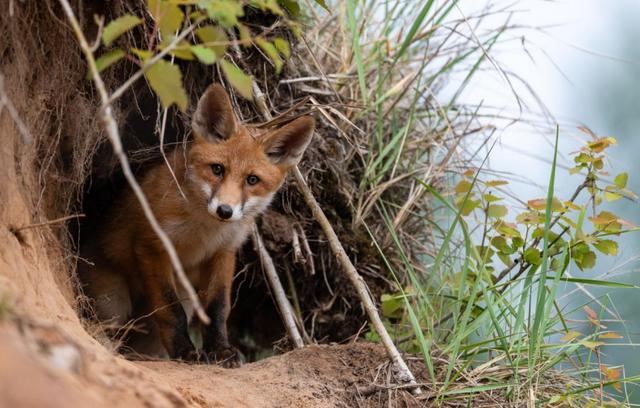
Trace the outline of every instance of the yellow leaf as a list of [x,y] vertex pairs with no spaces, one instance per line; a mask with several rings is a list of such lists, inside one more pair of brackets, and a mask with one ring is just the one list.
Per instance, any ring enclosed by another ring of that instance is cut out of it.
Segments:
[[609,332],[599,336],[600,339],[623,339],[624,337],[615,332]]
[[465,180],[461,180],[456,186],[455,188],[455,192],[458,193],[465,193],[472,189],[472,184],[469,182]]
[[182,75],[178,67],[165,60],[159,60],[146,71],[145,75],[151,87],[160,99],[162,106],[166,108],[175,103],[182,112],[186,111],[188,104],[188,98],[182,84]]
[[578,343],[587,348],[591,350],[594,350],[599,347],[605,344],[605,343],[601,342],[582,340],[580,340]]
[[212,49],[219,60],[224,56],[229,40],[225,31],[221,28],[217,26],[205,26],[196,30],[196,35],[203,44],[202,45]]
[[272,43],[261,37],[255,37],[255,43],[260,47],[273,63],[275,67],[276,73],[280,73],[283,66],[283,62],[276,47]]
[[495,187],[509,184],[509,182],[505,180],[489,180],[491,181],[486,181],[485,184],[488,187]]
[[[621,379],[621,369],[617,368],[611,368],[601,363],[600,368],[601,373],[605,376],[607,382],[617,381]],[[621,384],[618,382],[612,384],[616,390],[621,391]]]
[[612,137],[604,137],[596,140],[587,144],[587,147],[592,151],[596,153],[602,152],[604,150],[610,146],[617,143],[616,139]]
[[251,100],[253,99],[253,81],[252,77],[246,74],[236,66],[225,60],[221,60],[220,65],[225,76],[234,88],[245,98]]
[[584,208],[582,206],[576,205],[576,204],[572,202],[567,200],[568,201],[564,201],[564,206],[570,209],[580,211]]
[[108,46],[123,34],[131,29],[136,26],[142,23],[141,19],[135,16],[128,14],[126,14],[112,21],[104,28],[102,36],[103,45]]
[[156,0],[148,0],[148,8],[156,23],[164,39],[167,40],[176,34],[180,29],[184,20],[184,14],[178,6],[168,1]]
[[568,331],[561,339],[561,341],[566,342],[570,342],[578,337],[582,335],[583,334],[577,331]]
[[[527,205],[532,209],[540,211],[546,211],[547,201],[544,197],[539,199],[529,200]],[[557,212],[564,211],[565,208],[560,200],[554,197],[553,197],[551,205],[551,212]]]

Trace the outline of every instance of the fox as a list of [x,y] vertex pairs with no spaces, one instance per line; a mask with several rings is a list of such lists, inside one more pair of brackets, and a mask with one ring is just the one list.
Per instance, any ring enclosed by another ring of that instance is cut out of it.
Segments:
[[[200,98],[191,120],[192,140],[168,155],[169,165],[161,163],[150,168],[140,179],[139,183],[160,226],[172,241],[186,273],[210,319],[210,324],[205,326],[194,320],[192,306],[174,281],[172,264],[161,242],[149,225],[132,190],[127,188],[106,213],[105,220],[87,243],[81,246],[81,256],[87,260],[78,270],[84,293],[91,300],[97,320],[120,328],[137,319],[145,320],[145,332],[128,346],[139,354],[191,361],[217,361],[230,368],[243,364],[244,357],[228,340],[227,323],[231,302],[231,292],[237,252],[248,236],[257,217],[267,209],[290,169],[299,163],[312,138],[316,121],[309,115],[299,117],[276,129],[267,130],[240,123],[235,114],[228,94],[222,85],[216,83],[209,86]],[[189,332],[198,331],[202,347],[196,349]]]

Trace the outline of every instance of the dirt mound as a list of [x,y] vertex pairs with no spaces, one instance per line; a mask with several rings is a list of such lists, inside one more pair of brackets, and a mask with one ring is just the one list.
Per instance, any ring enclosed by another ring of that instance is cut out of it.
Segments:
[[[226,369],[211,365],[201,365],[164,361],[131,362],[104,352],[96,342],[77,342],[54,325],[44,326],[31,322],[16,321],[3,323],[0,332],[0,406],[14,407],[109,406],[148,406],[159,407],[190,406],[213,407],[353,407],[357,400],[367,405],[365,397],[360,392],[368,387],[385,364],[385,353],[379,345],[360,343],[343,346],[312,346],[246,365],[238,369]],[[370,400],[371,406],[376,406],[376,400]]]

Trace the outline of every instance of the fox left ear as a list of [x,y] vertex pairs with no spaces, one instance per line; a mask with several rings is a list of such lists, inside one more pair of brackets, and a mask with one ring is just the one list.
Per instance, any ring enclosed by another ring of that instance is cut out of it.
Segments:
[[196,140],[205,140],[212,143],[230,138],[234,133],[236,129],[236,121],[230,99],[225,89],[219,84],[214,84],[209,86],[199,101],[192,120],[192,127],[194,131],[194,137]]
[[315,127],[315,120],[310,116],[305,116],[297,119],[267,135],[262,142],[266,153],[272,163],[285,166],[292,167],[299,163],[305,150],[310,143]]

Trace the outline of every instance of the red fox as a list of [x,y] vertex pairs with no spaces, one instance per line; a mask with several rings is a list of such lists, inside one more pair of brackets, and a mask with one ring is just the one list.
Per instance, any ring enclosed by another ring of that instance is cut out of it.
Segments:
[[226,362],[227,367],[241,365],[241,354],[229,344],[226,324],[230,309],[230,296],[237,250],[246,239],[257,216],[267,208],[290,168],[298,163],[311,140],[315,125],[314,118],[307,116],[298,118],[278,129],[266,131],[238,123],[227,93],[221,85],[212,84],[200,98],[192,120],[193,140],[188,147],[177,148],[169,157],[172,169],[184,195],[180,192],[167,166],[163,163],[151,168],[142,178],[140,184],[160,224],[175,246],[182,264],[211,320],[211,324],[201,328],[202,352],[197,351],[188,333],[192,311],[188,305],[174,281],[171,263],[161,243],[148,224],[132,191],[127,189],[107,214],[106,220],[88,245],[81,245],[82,256],[92,262],[79,267],[79,274],[86,294],[93,300],[95,311],[99,320],[121,326],[134,319],[149,315],[145,345],[131,346],[135,351],[145,354],[167,353],[170,358],[192,361],[206,359]]

